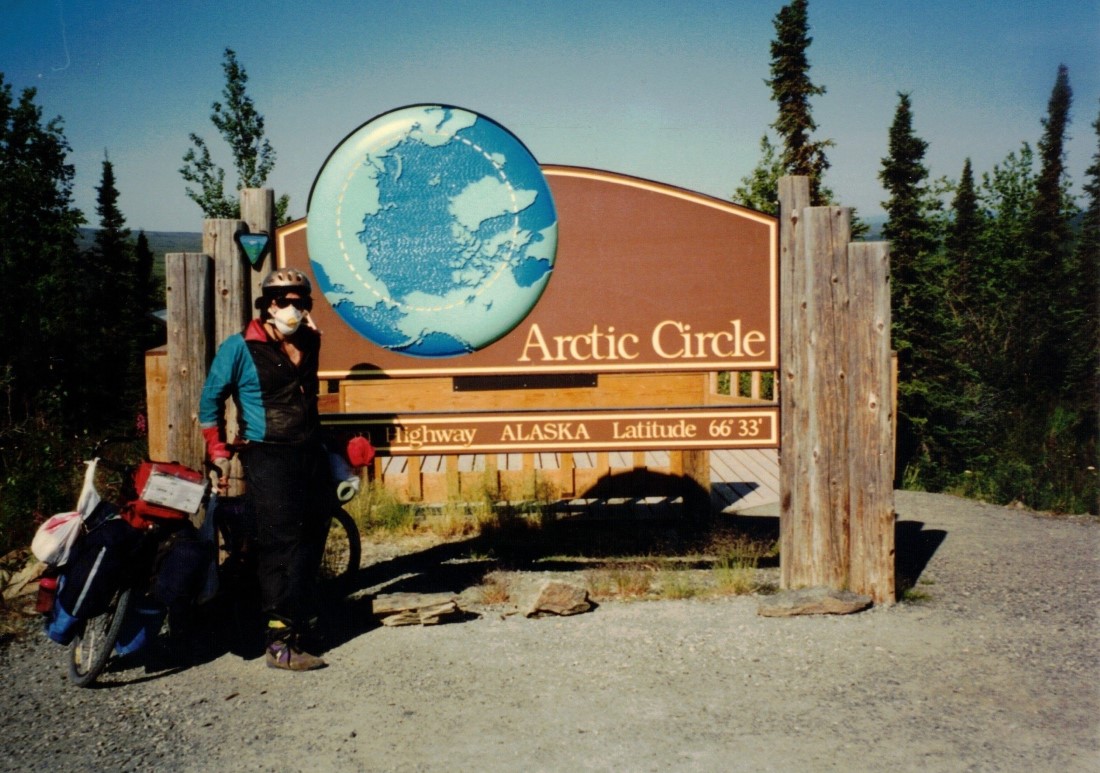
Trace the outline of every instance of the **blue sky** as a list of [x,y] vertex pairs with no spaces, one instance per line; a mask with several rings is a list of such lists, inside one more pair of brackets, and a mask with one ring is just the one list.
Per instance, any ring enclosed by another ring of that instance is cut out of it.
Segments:
[[[488,115],[518,136],[540,162],[594,167],[644,177],[727,199],[759,160],[758,142],[776,116],[767,87],[773,20],[783,0],[641,0],[329,1],[0,0],[0,72],[16,92],[33,86],[46,118],[61,116],[76,168],[75,203],[95,225],[95,191],[105,150],[114,164],[122,211],[132,229],[200,231],[201,211],[186,198],[178,171],[192,131],[206,138],[232,179],[232,164],[208,116],[223,87],[222,51],[233,47],[249,75],[248,91],[262,114],[279,160],[268,185],[291,196],[291,215],[304,216],[310,186],[331,150],[356,127],[382,112],[413,103],[447,103]],[[1026,142],[1036,146],[1059,63],[1067,64],[1075,99],[1067,163],[1077,190],[1098,143],[1091,125],[1100,111],[1100,0],[810,0],[811,78],[828,92],[812,101],[818,139],[834,139],[826,181],[842,203],[873,217],[885,196],[877,177],[900,90],[911,93],[915,133],[930,144],[925,161],[934,177],[957,178],[968,156],[980,176]]]

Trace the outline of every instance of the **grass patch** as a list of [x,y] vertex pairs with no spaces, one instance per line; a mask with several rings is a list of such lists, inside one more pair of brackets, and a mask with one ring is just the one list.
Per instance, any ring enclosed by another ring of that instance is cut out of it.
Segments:
[[511,590],[507,578],[497,573],[490,573],[477,588],[477,597],[481,604],[491,605],[508,603],[511,599]]
[[664,569],[659,572],[658,579],[659,596],[664,599],[675,600],[682,600],[696,597],[704,594],[705,590],[690,572],[683,570]]
[[933,598],[931,593],[921,588],[913,587],[903,590],[900,600],[904,603],[921,603],[930,601]]
[[514,502],[496,502],[488,494],[473,492],[469,501],[452,501],[440,506],[423,505],[400,501],[393,492],[376,483],[372,483],[344,506],[363,533],[376,538],[432,535],[446,540],[480,536],[484,534],[504,535],[540,528],[547,517],[549,502],[537,500]]
[[428,537],[444,541],[465,540],[472,558],[491,564],[495,571],[475,579],[470,591],[485,604],[499,604],[511,600],[513,574],[527,572],[578,572],[594,600],[676,600],[719,597],[766,592],[773,587],[762,568],[777,566],[778,546],[775,532],[759,523],[715,522],[703,525],[687,521],[634,519],[626,517],[589,516],[569,510],[536,488],[534,498],[499,500],[495,492],[467,492],[465,500],[430,506],[399,502],[394,494],[377,484],[366,487],[347,507],[368,539],[385,540]]
[[624,564],[616,564],[591,569],[585,573],[591,595],[598,601],[603,600],[618,599],[622,600],[643,598],[649,595],[654,583],[655,571],[652,567]]

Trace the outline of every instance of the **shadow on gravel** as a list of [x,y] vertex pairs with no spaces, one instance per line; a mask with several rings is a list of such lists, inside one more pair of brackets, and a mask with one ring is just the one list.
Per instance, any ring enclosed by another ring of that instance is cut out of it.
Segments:
[[915,587],[921,575],[936,552],[947,536],[947,532],[939,529],[926,529],[924,523],[915,521],[897,521],[895,528],[895,559],[896,595],[900,599],[905,592]]
[[[709,519],[688,519],[671,510],[654,510],[633,499],[611,504],[605,501],[595,512],[573,513],[564,508],[549,512],[538,522],[519,516],[501,518],[498,526],[471,538],[449,542],[366,566],[342,587],[323,590],[316,639],[306,642],[307,649],[322,654],[381,626],[371,612],[374,593],[458,593],[484,584],[488,575],[494,571],[576,573],[641,557],[646,561],[682,569],[708,568],[725,547],[746,543],[774,546],[779,540],[779,517],[717,514]],[[161,637],[156,649],[138,658],[119,661],[98,687],[108,688],[160,679],[230,654],[249,661],[263,656],[262,627],[258,616],[241,612],[253,606],[225,598],[202,610],[185,645],[173,647]],[[915,585],[948,533],[914,520],[896,523],[896,579],[899,598]],[[779,566],[778,553],[758,559],[760,568]]]
[[[687,518],[682,503],[654,503],[649,499],[615,497],[600,500],[597,507],[580,509],[566,502],[557,503],[537,517],[520,513],[502,513],[496,524],[475,537],[453,541],[376,563],[359,570],[342,599],[325,608],[327,648],[336,647],[381,625],[372,617],[371,598],[375,593],[456,594],[485,584],[488,575],[496,571],[578,573],[641,558],[647,563],[679,569],[705,569],[714,566],[715,559],[747,543],[774,546],[779,538],[779,521],[774,517],[716,514],[709,518]],[[757,560],[760,568],[778,567],[778,556],[774,552]],[[618,489],[601,488],[601,494],[618,493]]]

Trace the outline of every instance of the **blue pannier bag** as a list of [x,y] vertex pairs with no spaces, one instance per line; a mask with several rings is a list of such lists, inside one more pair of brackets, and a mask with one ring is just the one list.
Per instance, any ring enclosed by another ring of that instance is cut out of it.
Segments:
[[134,559],[142,543],[142,533],[118,517],[109,517],[80,537],[64,570],[56,600],[62,611],[79,620],[85,620],[105,613],[115,593],[127,579],[127,572],[134,564]]
[[[45,621],[45,633],[50,640],[63,645],[69,644],[75,636],[82,621],[74,617],[64,610],[58,597],[55,597],[52,609]],[[64,576],[59,579],[59,587],[64,586]]]
[[120,656],[125,656],[141,651],[147,644],[155,639],[159,633],[166,617],[167,611],[164,607],[146,598],[139,603],[131,605],[128,611],[115,646],[115,653]]

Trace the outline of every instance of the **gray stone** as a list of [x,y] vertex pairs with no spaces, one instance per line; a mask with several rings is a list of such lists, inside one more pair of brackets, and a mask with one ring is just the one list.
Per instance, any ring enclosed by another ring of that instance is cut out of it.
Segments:
[[804,615],[839,614],[851,614],[865,610],[873,604],[870,597],[847,591],[839,591],[820,587],[785,591],[766,598],[758,607],[758,614],[767,617],[782,617]]
[[423,594],[409,593],[382,594],[372,600],[372,612],[386,626],[419,625],[433,625],[448,619],[461,617],[463,611],[459,608],[455,595],[447,593]]
[[545,580],[534,595],[524,614],[528,617],[535,617],[547,614],[562,616],[578,614],[590,611],[593,606],[588,597],[588,592],[586,588],[558,580]]

